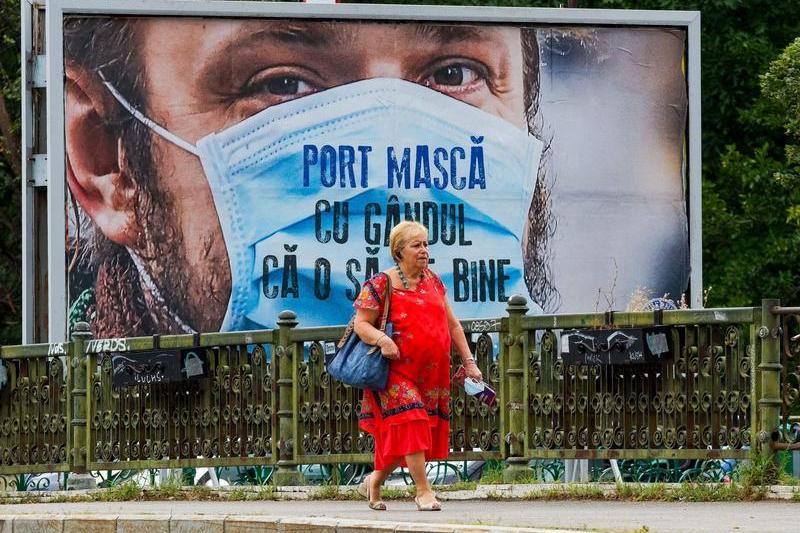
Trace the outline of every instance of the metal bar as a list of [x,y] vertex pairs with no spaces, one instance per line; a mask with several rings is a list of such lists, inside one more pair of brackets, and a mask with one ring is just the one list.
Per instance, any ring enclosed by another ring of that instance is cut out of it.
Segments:
[[291,331],[291,340],[297,342],[320,341],[338,341],[342,336],[346,327],[342,325],[340,326],[321,327],[311,328],[297,328]]
[[701,122],[701,21],[699,11],[691,21],[688,28],[688,55],[687,75],[689,108],[688,113],[688,181],[689,237],[691,274],[690,281],[690,300],[692,308],[703,308],[702,245],[702,191],[701,187],[702,165]]
[[[753,308],[749,307],[742,308],[694,309],[664,311],[661,316],[662,325],[670,326],[679,325],[703,325],[737,323],[750,324],[753,319]],[[526,316],[522,323],[525,330],[605,327],[605,315],[601,313],[590,313],[586,314],[567,314]],[[629,326],[655,326],[655,315],[651,312],[614,312],[614,325],[618,327]]]
[[23,62],[21,73],[21,84],[22,88],[21,101],[22,114],[20,122],[21,152],[23,160],[21,181],[22,253],[22,343],[34,343],[34,328],[35,266],[34,219],[33,160],[31,159],[34,141],[33,136],[33,104],[32,85],[29,80],[33,48],[34,6],[23,0],[20,4],[21,12],[21,58]]
[[274,466],[270,456],[265,456],[261,457],[216,457],[189,459],[160,460],[149,460],[127,461],[103,462],[99,461],[88,463],[88,470],[153,469],[171,469],[197,467],[220,466]]
[[46,35],[47,79],[60,81],[49,83],[46,90],[47,106],[47,153],[55,156],[47,158],[48,187],[47,192],[47,238],[48,246],[47,269],[48,303],[48,341],[53,342],[67,341],[67,335],[66,233],[65,159],[63,155],[65,151],[64,96],[63,71],[63,11],[57,2],[49,2],[46,11]]
[[15,465],[6,465],[0,466],[0,475],[7,476],[5,475],[24,474],[30,473],[33,474],[57,472],[70,472],[70,466],[66,463],[52,463],[48,464]]
[[[87,353],[97,353],[109,351],[120,352],[159,349],[187,348],[198,347],[211,347],[229,345],[274,344],[277,335],[275,330],[261,330],[227,333],[204,333],[197,336],[191,334],[159,336],[157,348],[153,336],[143,337],[135,337],[120,339],[94,339],[87,344]],[[195,343],[199,340],[199,344]]]
[[530,459],[743,459],[749,459],[751,450],[737,449],[576,449],[572,450],[568,449],[553,450],[529,449],[528,454]]
[[84,14],[214,16],[233,16],[270,18],[281,17],[304,18],[392,20],[421,20],[463,22],[500,22],[574,24],[588,23],[592,24],[658,26],[687,26],[700,15],[695,11],[668,11],[581,9],[480,7],[454,6],[423,6],[344,4],[331,5],[270,2],[211,2],[193,3],[177,0],[167,0],[143,2],[135,0],[49,0],[48,5],[56,5],[66,13]]
[[56,355],[62,355],[62,351],[66,352],[66,346],[70,343],[54,343],[52,344],[32,344],[26,345],[4,346],[0,347],[0,359],[6,359],[6,360],[36,357],[46,357],[51,354]]
[[777,315],[796,315],[800,314],[800,307],[791,307],[773,306],[770,312]]

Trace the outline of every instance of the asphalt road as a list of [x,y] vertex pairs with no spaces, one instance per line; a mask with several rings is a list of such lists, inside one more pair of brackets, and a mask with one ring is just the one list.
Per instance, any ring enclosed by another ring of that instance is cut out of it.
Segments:
[[288,517],[323,517],[389,521],[394,523],[415,522],[515,526],[566,529],[579,529],[619,533],[646,531],[652,533],[781,533],[799,531],[800,503],[780,501],[729,503],[685,503],[578,501],[445,501],[441,512],[423,513],[417,512],[412,501],[387,501],[387,512],[369,511],[365,502],[353,501],[313,501],[199,502],[137,502],[0,505],[0,516],[27,514],[77,514],[130,515],[155,514],[162,517],[189,514],[218,515],[266,515]]

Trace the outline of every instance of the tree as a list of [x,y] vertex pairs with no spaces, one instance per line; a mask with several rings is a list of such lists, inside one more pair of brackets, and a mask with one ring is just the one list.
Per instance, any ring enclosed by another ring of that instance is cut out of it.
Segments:
[[0,344],[19,343],[21,334],[21,165],[19,126],[21,90],[20,59],[20,0],[6,0],[0,4]]
[[718,180],[706,184],[704,203],[712,216],[707,217],[705,231],[715,245],[712,261],[707,262],[707,270],[721,287],[728,305],[750,305],[758,295],[779,296],[788,302],[797,302],[800,294],[800,156],[800,38],[784,50],[761,77],[762,95],[742,116],[772,130],[772,136],[780,140],[762,139],[761,144],[752,148],[729,145],[721,156]]

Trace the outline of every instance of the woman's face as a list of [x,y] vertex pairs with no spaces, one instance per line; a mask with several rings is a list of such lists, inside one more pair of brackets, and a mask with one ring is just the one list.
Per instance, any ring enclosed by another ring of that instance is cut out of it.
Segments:
[[406,270],[420,270],[426,268],[428,264],[429,258],[427,235],[421,231],[410,236],[403,246],[399,249],[400,257],[399,264]]

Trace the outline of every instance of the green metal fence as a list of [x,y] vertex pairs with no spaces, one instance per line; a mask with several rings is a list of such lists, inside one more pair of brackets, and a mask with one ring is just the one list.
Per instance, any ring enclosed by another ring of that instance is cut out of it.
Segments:
[[[791,334],[800,327],[792,308],[781,308],[776,300],[765,300],[762,308],[749,308],[529,316],[524,298],[511,297],[505,317],[462,322],[485,379],[498,391],[498,404],[489,408],[454,386],[452,393],[451,446],[453,460],[502,460],[508,463],[507,478],[528,476],[531,458],[705,459],[746,457],[753,446],[770,450],[793,447],[796,436],[785,422],[800,409],[797,339]],[[358,430],[359,392],[330,379],[324,368],[324,354],[343,333],[343,327],[303,328],[292,311],[281,312],[276,330],[117,339],[90,339],[85,327],[74,332],[71,343],[1,347],[0,354],[11,379],[0,392],[0,474],[213,466],[264,465],[274,467],[276,484],[302,483],[297,465],[371,463],[372,438]],[[672,359],[658,364],[618,365],[572,365],[562,362],[558,339],[562,330],[665,325],[672,340]],[[112,387],[111,353],[131,354],[156,348],[194,348],[204,351],[209,363],[209,375],[169,384],[142,384],[130,387]]]

